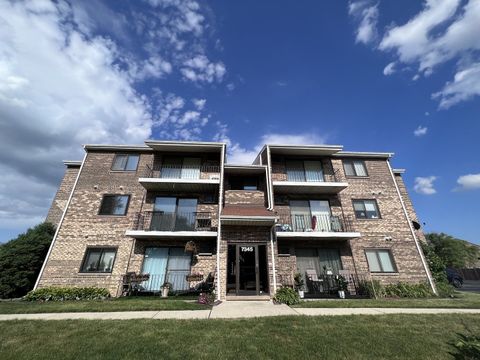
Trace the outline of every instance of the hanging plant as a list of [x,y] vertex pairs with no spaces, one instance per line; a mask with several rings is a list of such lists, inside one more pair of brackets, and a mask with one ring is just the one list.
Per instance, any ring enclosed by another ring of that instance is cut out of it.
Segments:
[[193,241],[188,241],[185,246],[185,252],[191,252],[195,254],[198,252],[197,246],[195,242]]

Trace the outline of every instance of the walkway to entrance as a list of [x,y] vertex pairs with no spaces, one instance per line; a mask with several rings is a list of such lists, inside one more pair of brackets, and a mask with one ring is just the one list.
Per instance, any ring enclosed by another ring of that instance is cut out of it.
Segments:
[[211,311],[210,318],[243,318],[258,317],[273,316],[298,315],[298,312],[284,304],[275,305],[270,301],[226,301],[217,306],[214,306]]

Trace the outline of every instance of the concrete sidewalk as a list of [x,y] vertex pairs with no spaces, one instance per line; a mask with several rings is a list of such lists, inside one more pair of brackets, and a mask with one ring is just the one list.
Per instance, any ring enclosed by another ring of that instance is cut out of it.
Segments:
[[79,319],[102,320],[154,319],[225,319],[271,317],[276,316],[323,316],[368,315],[407,314],[480,314],[480,309],[446,309],[424,308],[291,308],[285,305],[275,305],[270,301],[232,301],[230,302],[224,302],[210,310],[176,311],[141,311],[119,312],[50,313],[28,314],[0,314],[0,321],[13,320],[72,320]]

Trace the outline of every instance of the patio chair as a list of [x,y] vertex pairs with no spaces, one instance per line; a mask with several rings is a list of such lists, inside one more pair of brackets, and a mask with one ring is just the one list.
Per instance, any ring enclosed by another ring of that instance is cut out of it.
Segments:
[[316,270],[312,269],[308,269],[304,272],[306,273],[307,285],[309,292],[319,293],[323,292],[323,279],[319,279]]

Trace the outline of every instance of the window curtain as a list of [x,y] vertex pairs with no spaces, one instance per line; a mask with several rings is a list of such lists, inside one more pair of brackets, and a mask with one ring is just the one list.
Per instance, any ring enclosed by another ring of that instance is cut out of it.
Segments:
[[321,232],[331,231],[331,225],[330,206],[328,201],[324,200],[310,200],[310,207],[312,219],[312,227],[314,224],[314,231],[323,231]]
[[200,177],[201,159],[199,158],[184,158],[183,163],[183,165],[181,169],[181,179],[199,179]]
[[312,227],[311,217],[309,203],[308,201],[298,200],[290,200],[290,207],[292,222],[293,231],[297,231],[302,232],[308,229],[311,229]]
[[160,291],[161,286],[163,285],[165,281],[167,264],[168,258],[168,248],[151,247],[153,248],[145,248],[145,256],[144,260],[142,273],[146,274],[150,274],[150,279],[142,283],[142,285],[147,291]]
[[326,274],[326,270],[331,270],[334,274],[338,274],[342,267],[340,255],[338,249],[318,249],[318,254],[321,271],[322,274]]
[[190,253],[186,253],[183,248],[170,248],[170,252],[168,262],[167,281],[171,283],[174,291],[189,290],[189,284],[186,280],[186,276],[190,273],[191,259]]
[[301,182],[305,182],[305,174],[304,170],[303,161],[294,161],[290,160],[292,161],[287,161],[286,164],[287,180],[290,181]]
[[304,161],[305,174],[305,178],[307,182],[322,182],[324,181],[324,177],[322,165],[321,161]]
[[177,179],[181,178],[182,163],[181,159],[173,158],[171,158],[165,157],[162,163],[160,177],[163,178],[172,178]]

